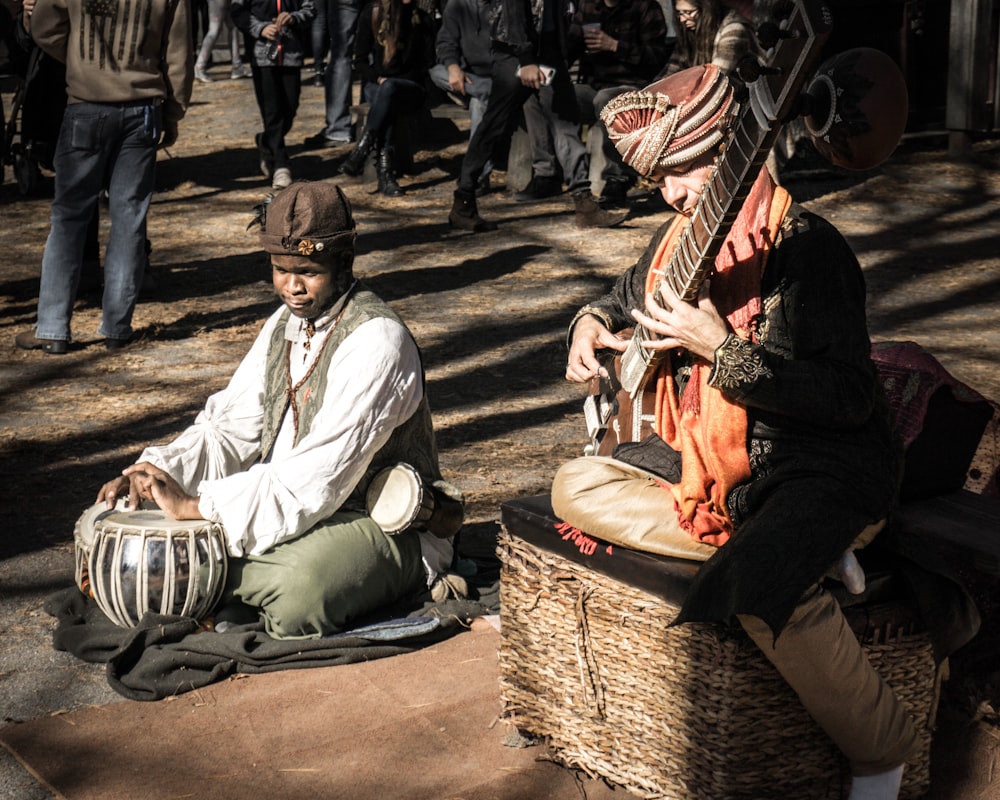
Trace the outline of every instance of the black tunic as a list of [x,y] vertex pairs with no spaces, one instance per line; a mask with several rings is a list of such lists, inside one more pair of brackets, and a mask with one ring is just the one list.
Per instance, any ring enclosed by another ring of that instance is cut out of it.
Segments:
[[[893,433],[888,408],[871,358],[865,311],[866,288],[859,263],[842,236],[826,221],[793,205],[767,263],[761,284],[762,312],[756,323],[757,340],[754,344],[731,334],[719,351],[708,383],[747,408],[751,478],[732,490],[726,502],[735,526],[733,537],[700,569],[677,621],[730,621],[736,613],[759,615],[777,632],[783,627],[801,594],[822,576],[867,525],[885,518],[896,496],[901,468],[901,447]],[[618,280],[609,294],[588,306],[606,316],[615,331],[634,325],[629,309],[643,308],[647,271],[666,224],[655,236],[639,261]]]

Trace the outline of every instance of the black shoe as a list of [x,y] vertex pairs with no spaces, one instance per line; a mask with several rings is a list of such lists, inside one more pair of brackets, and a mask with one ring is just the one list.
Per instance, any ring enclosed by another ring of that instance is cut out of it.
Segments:
[[26,331],[15,335],[15,343],[18,348],[25,350],[41,350],[49,354],[59,355],[66,354],[68,349],[68,342],[64,340],[42,339],[35,336],[35,331]]
[[514,194],[513,198],[516,203],[530,203],[537,202],[562,194],[562,182],[554,176],[533,176],[527,186],[522,190]]
[[364,170],[367,157],[375,146],[375,136],[370,132],[366,130],[364,134],[358,142],[354,149],[348,156],[339,169],[340,174],[356,177],[362,174]]
[[323,72],[318,71],[314,73],[312,80],[312,85],[318,87],[324,86],[325,81]]
[[343,143],[330,138],[326,134],[324,129],[315,135],[306,137],[303,142],[303,146],[307,149],[318,149],[322,148],[333,147]]
[[142,334],[138,332],[133,332],[127,339],[104,338],[104,345],[105,349],[115,351],[123,349],[137,342],[142,338]]
[[378,154],[376,160],[376,167],[378,186],[378,192],[389,197],[401,197],[405,192],[399,185],[396,179],[394,165],[394,148],[385,145]]

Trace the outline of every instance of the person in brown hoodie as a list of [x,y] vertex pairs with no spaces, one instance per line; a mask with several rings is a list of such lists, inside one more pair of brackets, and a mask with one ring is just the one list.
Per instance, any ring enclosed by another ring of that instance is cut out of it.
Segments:
[[190,97],[193,80],[193,58],[188,0],[37,0],[26,23],[38,47],[66,65],[67,106],[55,151],[55,193],[51,214],[51,230],[44,249],[36,329],[16,335],[17,347],[54,354],[66,354],[71,337],[70,321],[82,264],[86,229],[102,190],[107,187],[112,232],[106,249],[102,321],[98,332],[108,349],[118,349],[132,341],[131,322],[146,263],[146,218],[153,191],[157,148],[173,145]]

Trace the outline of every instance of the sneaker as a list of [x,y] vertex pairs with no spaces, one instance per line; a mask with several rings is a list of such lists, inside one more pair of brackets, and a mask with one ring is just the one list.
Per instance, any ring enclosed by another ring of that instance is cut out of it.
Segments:
[[530,203],[537,202],[562,194],[562,183],[554,176],[533,176],[527,186],[522,190],[514,194],[513,200],[518,203]]
[[250,78],[252,75],[252,68],[247,64],[240,64],[232,68],[230,76],[230,80],[236,80]]
[[203,83],[210,83],[214,80],[206,73],[204,69],[196,66],[194,72],[196,80]]
[[68,342],[64,340],[45,339],[37,338],[34,331],[26,331],[15,335],[15,343],[18,348],[25,350],[41,350],[46,353],[50,354],[61,355],[66,353],[68,349]]
[[272,180],[272,188],[278,190],[288,187],[292,182],[292,178],[290,170],[284,167],[275,169]]

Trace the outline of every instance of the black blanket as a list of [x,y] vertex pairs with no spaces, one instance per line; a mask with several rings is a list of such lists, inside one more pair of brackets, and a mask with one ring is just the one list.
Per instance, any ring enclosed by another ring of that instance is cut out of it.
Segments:
[[75,586],[53,594],[45,602],[45,610],[58,619],[53,645],[91,663],[107,663],[107,679],[114,690],[132,700],[156,700],[194,690],[238,673],[253,674],[288,669],[338,665],[381,658],[411,652],[444,639],[468,627],[474,617],[498,613],[498,584],[479,588],[477,600],[451,600],[440,603],[426,602],[401,611],[397,609],[346,633],[310,640],[277,640],[266,634],[261,623],[234,626],[225,632],[203,631],[193,618],[146,613],[135,628],[119,628],[104,615],[94,600],[81,593]]

